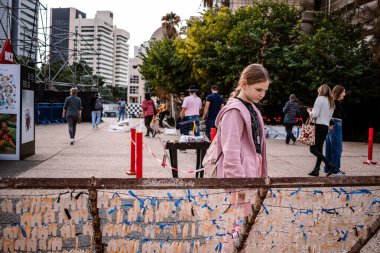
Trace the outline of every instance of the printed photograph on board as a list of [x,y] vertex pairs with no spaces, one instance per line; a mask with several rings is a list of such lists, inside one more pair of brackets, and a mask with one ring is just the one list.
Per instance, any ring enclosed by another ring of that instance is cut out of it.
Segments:
[[22,144],[27,143],[34,140],[34,91],[30,90],[22,90],[22,116],[21,114],[22,120],[21,132],[22,134]]
[[17,150],[16,146],[17,124],[17,115],[15,114],[0,114],[0,154],[16,154],[16,150]]
[[10,73],[0,73],[0,109],[11,110],[15,109],[17,100],[17,87],[15,82],[14,75]]

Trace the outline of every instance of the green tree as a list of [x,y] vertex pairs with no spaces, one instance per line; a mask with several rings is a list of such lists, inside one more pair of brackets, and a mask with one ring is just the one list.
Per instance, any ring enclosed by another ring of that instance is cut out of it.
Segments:
[[310,35],[301,34],[298,39],[297,43],[287,55],[289,64],[286,71],[297,74],[288,75],[287,79],[294,84],[297,89],[300,96],[305,101],[311,103],[313,98],[310,92],[315,92],[318,86],[324,83],[332,85],[341,84],[353,92],[354,96],[349,97],[369,97],[373,96],[378,88],[366,79],[374,74],[375,67],[371,60],[372,54],[370,45],[363,36],[363,26],[360,24],[352,24],[352,18],[355,13],[343,12],[335,12],[328,14],[315,14],[314,21],[314,30]]
[[143,62],[139,67],[140,68],[140,72],[149,83],[150,87],[154,89],[159,87],[171,93],[178,93],[184,90],[192,82],[190,64],[178,56],[176,49],[176,42],[166,37],[163,40],[159,41],[154,40],[149,43],[149,47],[146,48],[146,54],[142,54],[139,56]]

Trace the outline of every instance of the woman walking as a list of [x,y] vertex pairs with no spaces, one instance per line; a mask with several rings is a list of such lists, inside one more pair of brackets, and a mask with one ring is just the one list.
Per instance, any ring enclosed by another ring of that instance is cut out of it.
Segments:
[[147,128],[147,132],[145,136],[148,137],[150,137],[150,132],[152,135],[152,137],[154,137],[156,133],[151,127],[150,125],[152,121],[153,117],[155,113],[155,108],[153,100],[152,101],[150,93],[147,93],[146,92],[144,101],[142,103],[143,115],[145,127]]
[[334,163],[329,162],[323,154],[323,146],[325,139],[327,135],[329,126],[333,124],[331,120],[334,110],[335,106],[330,87],[326,84],[322,84],[318,89],[318,96],[315,102],[312,110],[308,109],[311,118],[315,120],[315,145],[310,146],[310,152],[317,157],[316,163],[314,169],[308,174],[311,176],[319,176],[319,172],[321,163],[323,161],[327,167],[327,176],[331,175],[335,169]]
[[284,123],[285,129],[287,134],[285,142],[287,144],[289,144],[290,140],[292,140],[294,145],[296,141],[296,138],[293,134],[292,129],[296,122],[296,117],[299,112],[299,106],[297,102],[297,98],[296,98],[295,94],[291,94],[283,109],[284,114],[285,112]]
[[[326,139],[325,155],[327,160],[334,164],[335,168],[332,174],[338,175],[342,175],[347,174],[340,170],[341,165],[340,162],[341,162],[342,146],[343,142],[342,137],[342,127],[343,111],[342,102],[346,94],[345,88],[341,85],[337,85],[333,87],[332,93],[334,100],[335,105],[335,109],[332,116],[332,120],[334,124],[333,127],[330,127]],[[329,169],[326,165],[323,169],[327,174]]]

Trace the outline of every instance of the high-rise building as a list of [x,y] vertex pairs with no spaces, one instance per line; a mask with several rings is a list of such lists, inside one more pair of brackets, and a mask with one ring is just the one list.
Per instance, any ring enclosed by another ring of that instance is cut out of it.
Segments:
[[21,57],[27,60],[27,61],[36,62],[37,57],[38,35],[38,21],[39,1],[35,0],[1,0],[0,9],[0,14],[2,27],[0,29],[0,38],[2,42],[7,38],[11,39],[12,48],[15,56],[19,58]]
[[74,20],[80,17],[86,18],[86,14],[74,8],[52,8],[50,14],[50,25],[51,29],[50,34],[50,58],[51,62],[59,60],[66,62],[66,61],[71,65],[74,61],[73,55],[74,49],[75,33]]
[[85,19],[81,17],[75,20],[74,24],[80,38],[77,39],[76,50],[79,53],[77,57],[85,61],[94,70],[95,74],[102,76],[105,84],[115,86],[121,84],[125,85],[127,73],[120,73],[128,67],[128,60],[129,46],[128,48],[129,33],[124,30],[115,28],[113,25],[113,13],[109,11],[97,11],[94,19]]
[[115,85],[116,86],[127,86],[128,82],[128,66],[129,60],[128,56],[129,52],[129,48],[128,41],[130,37],[128,32],[124,30],[115,27],[114,30],[114,73],[113,77]]

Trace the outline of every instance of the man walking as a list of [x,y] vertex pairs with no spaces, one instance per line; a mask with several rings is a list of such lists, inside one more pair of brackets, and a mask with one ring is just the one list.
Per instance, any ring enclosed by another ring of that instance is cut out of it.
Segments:
[[199,125],[200,116],[199,112],[202,106],[202,102],[200,98],[196,95],[197,90],[194,85],[190,85],[188,90],[187,91],[189,92],[189,96],[185,97],[184,102],[183,100],[182,109],[180,115],[184,122],[189,121],[195,122],[196,126],[195,136],[200,136]]
[[81,121],[82,105],[81,100],[77,95],[78,89],[76,88],[71,88],[70,91],[70,96],[66,97],[62,114],[62,118],[66,118],[68,124],[70,139],[70,144],[73,145],[74,143],[76,128],[77,123]]
[[100,96],[98,95],[100,94],[95,94],[91,101],[91,107],[92,115],[91,113],[92,119],[92,125],[93,129],[98,128],[98,126],[100,123],[101,117],[102,101]]
[[215,120],[220,110],[224,105],[225,104],[224,100],[221,95],[218,94],[218,87],[214,84],[211,88],[211,94],[209,94],[206,98],[206,102],[203,113],[202,119],[207,121],[206,122],[205,121],[206,125],[205,133],[209,140],[211,140],[211,137],[210,132],[211,128],[215,128]]

